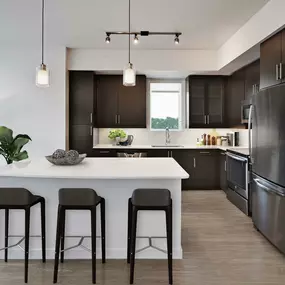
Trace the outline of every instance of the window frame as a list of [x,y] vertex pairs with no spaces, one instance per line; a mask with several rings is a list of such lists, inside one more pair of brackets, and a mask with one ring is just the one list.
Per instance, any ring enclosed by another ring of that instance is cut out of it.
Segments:
[[168,79],[162,78],[148,78],[147,81],[147,127],[150,131],[157,132],[163,132],[166,130],[164,129],[152,129],[151,126],[151,87],[150,89],[151,83],[180,83],[181,85],[181,92],[179,100],[179,128],[177,129],[172,129],[169,131],[174,132],[179,132],[184,131],[185,128],[187,123],[186,116],[187,109],[186,94],[186,79],[182,78],[166,78]]

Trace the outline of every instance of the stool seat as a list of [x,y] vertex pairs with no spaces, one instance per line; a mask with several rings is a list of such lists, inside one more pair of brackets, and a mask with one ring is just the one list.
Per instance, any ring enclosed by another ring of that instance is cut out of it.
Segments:
[[95,206],[99,204],[101,200],[101,199],[93,189],[85,188],[63,188],[59,190],[59,205],[65,206],[68,207],[86,207]]
[[15,209],[19,208],[23,208],[27,206],[32,206],[38,203],[43,199],[42,197],[37,195],[33,195],[30,191],[24,188],[0,188],[0,208],[11,208]]
[[171,203],[171,194],[169,190],[167,189],[137,189],[133,191],[133,192],[131,200],[132,204],[133,205],[137,207],[165,207],[170,205]]
[[9,220],[10,210],[19,209],[24,210],[25,222],[25,232],[24,237],[25,243],[24,250],[25,254],[24,277],[24,282],[27,283],[28,281],[28,274],[29,252],[30,228],[30,217],[31,207],[39,203],[40,203],[41,207],[41,228],[42,250],[42,261],[45,262],[46,260],[46,253],[45,230],[45,198],[41,196],[32,194],[30,191],[24,188],[8,188],[4,187],[0,189],[0,209],[5,209],[5,246],[1,249],[5,250],[4,257],[5,262],[9,261],[8,260],[8,249],[20,244],[18,243],[11,245],[8,244],[9,236]]

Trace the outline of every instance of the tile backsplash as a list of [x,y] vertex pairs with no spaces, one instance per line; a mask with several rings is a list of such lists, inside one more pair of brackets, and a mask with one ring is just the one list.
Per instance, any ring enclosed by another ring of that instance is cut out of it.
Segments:
[[[134,136],[133,144],[142,145],[165,144],[165,131],[151,131],[148,129],[124,129],[126,133]],[[213,129],[186,129],[183,131],[170,131],[171,137],[171,143],[174,144],[195,145],[197,141],[197,138],[201,138],[204,133],[209,134],[211,133]],[[233,131],[239,131],[239,136],[240,146],[248,147],[248,130],[242,129],[216,129],[216,132],[220,135],[226,135],[226,133]],[[110,144],[111,142],[108,137],[109,129],[97,129],[95,133],[98,134],[94,138],[94,145],[99,144]]]

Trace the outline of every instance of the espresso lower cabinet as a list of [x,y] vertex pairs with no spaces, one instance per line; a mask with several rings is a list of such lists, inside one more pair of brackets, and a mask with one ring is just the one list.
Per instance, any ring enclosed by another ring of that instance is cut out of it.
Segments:
[[89,125],[74,125],[69,127],[69,149],[77,150],[80,153],[85,153],[89,156],[92,156],[93,140],[93,127]]
[[183,179],[182,182],[182,190],[189,190],[193,189],[194,185],[193,185],[194,165],[194,156],[192,152],[193,151],[185,150],[170,150],[169,152],[170,154],[180,165],[190,176],[188,179]]
[[216,190],[220,189],[219,156],[219,151],[207,151],[202,150],[198,151],[195,151],[194,158],[194,170],[192,176],[191,189],[196,190]]
[[226,154],[225,152],[221,152],[220,157],[220,188],[226,192],[227,190],[227,169],[226,158]]
[[148,149],[146,150],[141,150],[141,152],[147,152],[147,156],[150,157],[168,157],[168,150],[166,149]]

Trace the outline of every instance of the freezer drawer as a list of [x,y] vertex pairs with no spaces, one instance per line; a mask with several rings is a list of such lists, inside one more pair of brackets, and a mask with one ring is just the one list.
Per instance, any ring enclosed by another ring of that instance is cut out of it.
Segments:
[[285,213],[285,189],[266,180],[254,174],[252,184],[252,217],[254,225],[259,229],[262,234],[273,244],[282,252],[285,254],[285,225],[284,221]]

